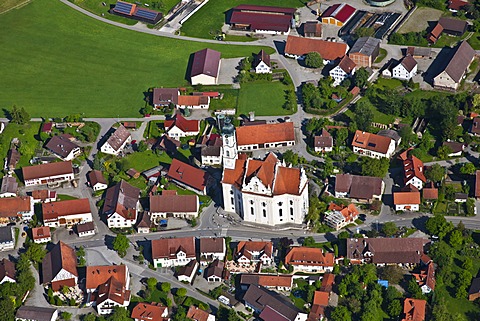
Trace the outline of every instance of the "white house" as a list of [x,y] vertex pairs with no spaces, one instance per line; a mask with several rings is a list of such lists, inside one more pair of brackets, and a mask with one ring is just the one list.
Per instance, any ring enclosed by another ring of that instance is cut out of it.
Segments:
[[13,197],[17,196],[18,186],[18,184],[15,177],[11,176],[3,176],[2,181],[0,189],[0,198],[4,198]]
[[194,53],[190,76],[191,81],[192,85],[213,85],[217,84],[220,68],[221,59],[220,61],[221,53],[219,52],[208,48]]
[[342,83],[345,79],[353,76],[355,72],[356,66],[355,62],[353,62],[346,54],[341,60],[338,65],[331,70],[330,69],[329,75],[331,76],[334,81],[333,85],[336,86]]
[[408,155],[409,149],[398,156],[403,161],[403,167],[404,185],[406,186],[411,185],[415,186],[419,190],[421,190],[426,182],[426,178],[424,174],[424,165],[422,161],[413,155]]
[[202,142],[201,153],[200,151],[201,157],[201,161],[203,166],[222,165],[223,143],[222,138],[217,134],[211,134],[204,137]]
[[95,235],[95,227],[93,221],[91,222],[84,223],[80,224],[77,224],[76,228],[79,237],[83,237]]
[[199,202],[198,195],[177,195],[177,191],[173,190],[164,190],[161,195],[151,195],[149,199],[150,201],[150,209],[149,207],[150,219],[156,224],[158,224],[158,219],[163,218],[172,217],[190,219],[197,217],[199,208]]
[[195,321],[214,321],[216,320],[215,316],[197,307],[192,305],[187,312],[186,318]]
[[271,56],[264,51],[265,50],[261,50],[255,57],[255,59],[253,64],[254,70],[255,68],[255,73],[259,74],[262,73],[272,73],[271,66],[270,57]]
[[323,249],[319,248],[297,247],[292,247],[288,252],[285,258],[285,265],[293,267],[294,271],[298,271],[312,273],[332,272],[335,261],[334,254],[332,253],[323,253]]
[[16,273],[15,264],[11,261],[5,258],[3,258],[0,262],[0,284],[2,284],[6,282],[15,283],[16,281]]
[[43,284],[50,284],[54,292],[55,291],[60,291],[63,286],[71,287],[75,287],[78,283],[77,257],[74,249],[61,241],[60,240],[44,258],[42,262],[42,268]]
[[32,166],[26,166],[22,168],[23,175],[25,186],[29,186],[49,184],[55,184],[67,181],[71,181],[74,179],[74,175],[71,161],[67,161],[63,162],[58,162],[43,164]]
[[186,264],[186,265],[179,268],[176,274],[177,278],[180,282],[183,282],[192,283],[194,277],[197,271],[199,266],[198,262],[194,259],[190,261]]
[[10,226],[3,226],[1,227],[0,228],[0,251],[6,251],[13,250],[15,246],[14,235],[13,228]]
[[85,198],[83,199],[79,199],[45,203],[42,204],[42,212],[43,222],[45,226],[52,227],[66,226],[71,227],[76,224],[80,224],[93,221],[89,199]]
[[255,264],[260,262],[264,265],[268,266],[272,264],[273,260],[273,245],[271,242],[255,241],[241,241],[238,242],[234,256],[234,260],[240,264]]
[[168,316],[168,308],[158,303],[150,303],[140,302],[133,308],[131,316],[135,321],[169,321]]
[[392,69],[392,78],[394,78],[402,80],[409,80],[414,76],[416,75],[417,71],[417,63],[415,59],[411,56],[407,55]]
[[205,271],[205,276],[207,280],[207,282],[211,283],[220,282],[224,279],[224,275],[225,271],[224,272],[225,265],[223,261],[216,259],[211,263]]
[[50,227],[46,226],[40,226],[42,227],[38,227],[32,228],[32,236],[34,243],[38,243],[38,244],[50,242],[51,238]]
[[413,211],[411,212],[419,211],[419,206],[421,202],[420,193],[418,189],[412,185],[408,185],[406,189],[398,192],[393,192],[393,203],[395,206],[395,211]]
[[88,178],[87,176],[90,186],[94,191],[98,191],[107,189],[108,185],[106,180],[101,171],[97,170],[93,170],[88,173]]
[[453,90],[457,90],[467,71],[476,54],[474,49],[469,45],[467,41],[462,41],[460,45],[456,49],[445,68],[438,75],[433,78],[433,82],[434,88],[438,89]]
[[126,145],[131,142],[131,135],[129,131],[122,125],[120,125],[101,147],[101,152],[108,154],[114,155],[118,155],[122,152]]
[[65,161],[70,161],[77,157],[81,154],[81,147],[71,141],[67,136],[63,135],[55,135],[45,144],[45,148],[55,155],[57,157]]
[[357,130],[355,134],[352,142],[353,152],[360,155],[378,159],[383,158],[390,158],[395,151],[396,145],[396,141],[392,138],[370,133]]
[[109,228],[128,228],[134,226],[137,220],[137,216],[140,209],[140,205],[139,198],[141,190],[133,186],[122,180],[122,181],[111,187],[107,190],[103,208],[103,212],[107,217],[107,223]]
[[195,136],[199,134],[200,128],[200,122],[197,120],[188,120],[184,118],[181,114],[177,113],[173,118],[169,120],[165,120],[164,124],[165,130],[167,133],[168,137],[176,139],[183,137]]
[[153,265],[156,267],[169,267],[184,266],[191,261],[196,259],[196,254],[195,237],[183,237],[185,238],[163,239],[151,240],[152,248],[152,255]]
[[224,261],[226,254],[226,246],[224,238],[199,238],[200,256],[201,265],[205,265],[216,260]]
[[323,128],[320,134],[321,135],[316,135],[314,138],[314,148],[315,152],[331,152],[333,149],[333,137],[324,129]]
[[358,210],[353,203],[346,206],[342,205],[340,206],[332,202],[329,206],[327,212],[325,212],[324,220],[327,225],[337,230],[342,228],[349,224],[354,222],[357,218],[359,214]]

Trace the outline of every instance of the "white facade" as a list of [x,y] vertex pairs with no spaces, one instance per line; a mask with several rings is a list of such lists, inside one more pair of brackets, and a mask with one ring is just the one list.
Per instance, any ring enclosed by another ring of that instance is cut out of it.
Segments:
[[406,185],[404,186],[408,186],[410,184],[414,186],[418,189],[421,190],[423,187],[423,181],[418,178],[419,177],[414,176],[404,184]]
[[456,82],[446,71],[443,71],[433,79],[434,87],[436,88],[454,90],[458,89],[460,83]]
[[343,70],[340,66],[341,65],[338,65],[332,69],[329,73],[330,77],[334,80],[333,86],[337,86],[342,83],[345,79],[351,77],[355,72],[355,68],[353,69],[351,73],[348,73]]
[[95,191],[97,191],[104,190],[108,188],[108,185],[103,183],[97,182],[93,187],[92,185],[92,189]]
[[81,154],[81,148],[79,147],[74,147],[66,157],[63,157],[59,155],[52,151],[52,152],[56,157],[65,161],[70,161],[77,157]]
[[15,246],[14,235],[13,227],[12,229],[10,226],[11,238],[3,241],[0,241],[0,251],[4,251],[13,250]]
[[392,69],[392,78],[394,78],[402,80],[409,80],[414,76],[416,75],[417,69],[417,65],[414,66],[411,71],[409,71],[400,63]]
[[56,282],[72,279],[76,280],[75,281],[75,284],[78,284],[78,277],[73,274],[70,272],[62,268],[62,270],[52,279],[51,283]]
[[272,72],[270,67],[263,61],[260,61],[255,68],[255,72],[258,74],[265,73],[270,73]]
[[175,258],[153,258],[153,263],[155,267],[169,267],[184,266],[188,264],[188,263],[196,258],[195,256],[191,257],[187,257],[186,253],[182,251],[178,251]]
[[414,212],[419,211],[419,204],[396,204],[395,207],[395,211],[412,211]]
[[337,211],[333,210],[335,211],[331,211],[325,212],[324,220],[327,225],[337,230],[342,228],[349,224],[351,222],[347,222],[346,218],[343,216],[341,212]]
[[129,228],[134,226],[137,220],[138,212],[139,208],[139,202],[137,202],[137,207],[135,211],[135,216],[130,219],[128,219],[121,215],[117,213],[114,213],[108,216],[107,222],[109,228]]
[[333,270],[333,266],[329,266],[311,265],[306,264],[304,265],[298,265],[294,264],[296,265],[292,265],[294,269],[294,272],[316,273],[323,273],[330,272],[330,274]]
[[10,276],[5,275],[3,279],[1,281],[0,279],[0,284],[2,284],[6,282],[15,283],[16,283],[16,279],[15,281],[14,279],[9,277]]
[[56,220],[48,221],[44,221],[44,226],[53,227],[66,226],[70,226],[76,224],[80,224],[94,221],[91,212],[88,213],[69,214],[65,215],[59,215]]
[[333,147],[314,147],[314,151],[317,152],[331,152],[333,151]]
[[173,126],[169,128],[167,132],[167,135],[171,138],[178,139],[182,137],[195,136],[197,136],[199,133],[199,129],[198,129],[195,131],[185,132],[181,129],[175,125],[171,125]]
[[396,146],[395,141],[391,138],[390,143],[388,149],[386,153],[379,152],[355,146],[353,146],[353,152],[362,156],[367,156],[367,157],[380,159],[381,158],[390,158],[393,154],[395,150]]
[[101,152],[104,153],[113,155],[118,156],[123,150],[128,143],[130,143],[132,139],[130,135],[122,144],[118,149],[115,149],[109,144],[108,139],[101,147]]
[[198,216],[198,213],[199,203],[197,199],[197,207],[196,211],[190,212],[150,212],[151,219],[154,220],[158,220],[159,218],[163,218],[172,217],[177,218],[190,219],[194,218]]
[[51,240],[51,236],[47,236],[49,237],[38,238],[33,240],[33,242],[38,244],[50,242]]
[[234,133],[227,132],[229,133],[222,132],[222,138],[223,146],[222,150],[223,156],[223,164],[224,168],[230,169],[234,169],[235,167],[237,157],[238,159],[238,154],[236,138],[235,131],[232,132]]
[[106,300],[97,305],[97,311],[99,315],[104,315],[111,314],[114,312],[114,308],[116,307],[120,307],[127,308],[130,303],[130,297],[129,299],[124,301],[123,304],[119,304],[119,303],[115,301],[110,299],[106,299]]
[[213,155],[201,155],[201,161],[203,166],[221,165],[222,163],[222,155],[223,151],[221,147],[220,151],[220,155],[219,156]]
[[192,282],[196,272],[197,271],[199,266],[198,262],[196,262],[193,269],[192,270],[190,275],[178,275],[178,277],[177,277],[180,282],[185,282],[190,283]]
[[260,149],[273,149],[281,147],[290,147],[295,145],[295,141],[293,140],[291,141],[285,141],[279,142],[265,143],[263,147],[262,146],[261,148],[259,144],[245,145],[238,145],[238,151],[250,151]]
[[86,231],[78,233],[78,235],[79,237],[83,237],[95,235],[95,230],[88,230],[90,231]]
[[267,266],[271,265],[273,261],[273,257],[272,256],[268,256],[266,253],[262,252],[252,251],[251,253],[250,251],[251,257],[252,258],[249,258],[244,255],[240,256],[235,260],[240,264],[244,264],[248,265],[254,263],[261,262],[263,266]]
[[73,170],[72,173],[63,174],[59,175],[48,176],[36,178],[29,179],[24,181],[25,182],[25,186],[29,186],[42,185],[53,182],[73,181],[74,177]]
[[[204,74],[199,74],[201,75],[198,75],[191,77],[191,81],[192,85],[200,85],[198,84],[207,85],[216,85],[217,83],[217,77],[212,76]],[[219,65],[219,69],[220,71],[220,67]]]

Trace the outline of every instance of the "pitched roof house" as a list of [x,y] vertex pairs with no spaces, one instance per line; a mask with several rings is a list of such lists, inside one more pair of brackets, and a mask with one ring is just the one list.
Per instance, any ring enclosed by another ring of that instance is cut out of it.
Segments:
[[97,170],[93,170],[89,172],[87,177],[90,185],[94,191],[105,190],[108,186],[107,182],[101,171]]
[[168,106],[172,104],[176,106],[178,102],[178,98],[180,95],[179,89],[177,88],[154,88],[153,90],[152,103],[155,108],[159,108],[164,106]]
[[199,134],[200,128],[200,122],[197,120],[188,120],[181,115],[180,113],[176,113],[172,119],[165,120],[164,125],[167,135],[171,138],[177,139],[183,137],[191,136],[195,136]]
[[347,225],[354,222],[357,218],[359,214],[358,210],[353,203],[346,206],[342,205],[338,205],[332,202],[329,205],[327,212],[325,212],[324,220],[327,225],[337,230],[342,228]]
[[40,307],[30,306],[21,306],[17,311],[15,315],[15,320],[18,321],[54,321],[58,319],[58,310],[53,308]]
[[72,160],[81,154],[81,147],[71,141],[66,137],[62,135],[55,135],[45,144],[45,148],[55,155],[57,157],[65,161]]
[[215,282],[221,282],[225,277],[225,265],[223,261],[216,259],[205,269],[205,278],[208,280],[206,281],[211,283]]
[[251,274],[243,273],[240,277],[240,283],[243,289],[247,289],[251,284],[260,286],[264,287],[268,289],[274,289],[282,291],[290,291],[293,286],[293,275],[277,274],[276,275],[270,274]]
[[88,222],[79,224],[76,225],[76,230],[79,237],[90,236],[95,234],[95,226],[93,220],[92,222]]
[[270,59],[270,55],[268,54],[262,49],[255,57],[253,64],[256,73],[272,73]]
[[3,258],[0,262],[0,284],[7,282],[15,283],[16,281],[16,273],[15,264],[11,261],[5,258]]
[[438,189],[436,188],[435,187],[433,182],[429,182],[423,189],[422,192],[422,196],[424,200],[434,200],[438,199]]
[[420,299],[406,298],[404,302],[403,317],[402,321],[423,321],[425,320],[426,310],[426,301]]
[[315,152],[331,152],[333,149],[333,138],[329,133],[328,131],[322,128],[320,135],[316,135],[314,138],[314,148]]
[[317,21],[308,21],[303,24],[303,32],[305,37],[321,37],[322,35],[322,24]]
[[480,297],[480,277],[477,277],[472,279],[471,285],[468,292],[468,297],[469,301],[474,301],[478,298]]
[[196,254],[195,237],[183,237],[185,238],[163,239],[151,240],[153,265],[156,267],[160,267],[183,266],[196,259]]
[[247,264],[262,262],[263,265],[270,265],[273,261],[273,246],[272,242],[252,241],[240,241],[237,245],[235,251],[234,258],[238,263]]
[[32,228],[32,236],[34,243],[39,243],[37,244],[45,243],[51,241],[51,238],[50,227],[46,226],[40,226],[42,227],[38,227]]
[[350,198],[355,199],[361,202],[370,202],[373,200],[380,200],[382,196],[385,186],[385,184],[381,178],[376,177],[362,176],[347,174],[337,174],[335,181],[335,197],[340,198]]
[[87,197],[82,199],[69,200],[54,202],[42,203],[42,216],[44,225],[51,227],[66,226],[70,227],[76,224],[80,224],[93,221],[90,205],[90,201]]
[[436,281],[435,278],[435,267],[433,262],[431,260],[431,262],[427,264],[427,266],[422,268],[420,272],[421,273],[415,274],[417,273],[412,273],[412,274],[415,278],[421,289],[423,294],[426,294],[431,292],[435,290]]
[[26,186],[42,185],[50,183],[59,183],[65,181],[70,181],[74,179],[74,175],[71,161],[66,161],[64,162],[57,162],[37,165],[31,166],[26,166],[22,168],[23,177],[25,185]]
[[473,60],[476,54],[473,48],[469,45],[467,41],[462,41],[460,45],[456,48],[454,53],[451,57],[447,65],[438,75],[434,77],[433,82],[434,88],[438,89],[453,90],[457,90],[469,66]]
[[293,146],[295,143],[295,134],[293,122],[283,122],[285,123],[263,124],[248,126],[241,126],[236,129],[236,134],[237,146],[239,151],[247,151],[256,149],[271,148],[276,148],[284,146]]
[[159,218],[176,217],[188,219],[192,219],[198,215],[199,205],[199,200],[197,195],[177,195],[177,191],[164,190],[161,195],[151,195],[149,199],[150,203],[150,213],[151,219],[155,220]]
[[334,253],[323,253],[323,249],[319,248],[297,247],[292,247],[287,253],[285,257],[285,265],[293,266],[294,271],[308,272],[312,273],[331,272],[333,271],[334,259]]
[[203,137],[202,144],[200,155],[201,153],[201,159],[202,165],[206,166],[217,165],[222,165],[223,147],[223,141],[220,135],[216,134],[212,134]]
[[285,50],[285,55],[297,59],[303,57],[307,54],[311,52],[316,52],[320,54],[326,64],[342,58],[346,53],[348,49],[348,45],[344,43],[327,41],[319,39],[306,38],[293,36],[289,35],[287,38]]
[[357,130],[352,141],[353,152],[360,155],[378,159],[383,158],[390,158],[393,154],[395,150],[396,146],[396,142],[392,138]]
[[468,144],[458,142],[448,141],[442,143],[442,146],[447,146],[449,147],[451,152],[448,155],[448,157],[456,157],[461,156],[465,149],[467,145]]
[[136,321],[165,321],[169,320],[168,317],[168,308],[158,303],[151,303],[139,302],[133,309],[130,317]]
[[231,25],[233,30],[249,30],[257,33],[278,34],[287,34],[290,30],[291,22],[294,16],[296,9],[294,8],[290,8],[267,6],[262,6],[242,4],[231,9],[231,13],[229,21],[227,23]]
[[419,211],[419,206],[421,202],[420,193],[418,189],[413,185],[409,185],[400,191],[393,192],[393,202],[396,211]]
[[193,60],[190,75],[192,85],[196,85],[200,84],[205,85],[213,85],[217,84],[220,67],[220,61],[221,53],[211,49],[207,48],[202,50],[198,51],[193,54]]
[[404,185],[407,186],[411,184],[420,190],[423,188],[423,184],[426,183],[426,178],[424,174],[424,166],[422,161],[415,156],[409,153],[410,150],[407,150],[399,155],[400,160],[402,160],[403,164],[403,169]]
[[139,206],[140,189],[134,187],[123,180],[118,183],[107,190],[103,207],[103,212],[107,217],[107,223],[109,228],[113,227],[118,228],[132,227],[136,223]]
[[2,182],[0,188],[0,198],[9,197],[13,197],[17,196],[18,186],[18,184],[16,178],[12,176],[5,176],[2,178]]
[[186,282],[190,284],[192,283],[199,266],[199,265],[196,259],[194,259],[189,261],[186,265],[181,266],[176,269],[175,275],[180,282]]
[[216,237],[212,238],[200,238],[199,243],[200,259],[202,264],[203,264],[217,260],[224,261],[226,254],[226,244],[224,238],[219,238]]
[[344,25],[354,14],[356,11],[356,9],[348,4],[344,3],[336,4],[329,7],[322,13],[321,19],[322,23],[327,24],[331,24],[340,27]]
[[77,261],[77,257],[74,249],[61,241],[59,241],[52,249],[49,253],[47,253],[42,262],[42,270],[43,284],[50,284],[54,291],[59,291],[63,286],[72,287],[76,286],[78,281]]
[[34,214],[34,207],[33,198],[29,196],[24,197],[16,197],[0,198],[0,224],[6,224],[13,220],[20,218],[26,221],[31,220]]
[[12,227],[10,226],[1,226],[0,229],[0,251],[4,251],[13,250],[15,246],[14,231]]
[[187,312],[186,317],[191,320],[196,321],[215,321],[216,319],[214,315],[210,314],[207,312],[194,306],[190,306],[189,310]]
[[356,69],[356,65],[354,61],[346,55],[345,55],[340,61],[337,66],[332,69],[329,73],[330,77],[334,80],[333,85],[335,86],[339,85],[346,79],[354,75]]
[[392,70],[392,78],[403,80],[409,80],[414,76],[416,75],[417,71],[417,65],[418,65],[416,61],[412,56],[408,55],[404,57],[400,60],[400,61]]
[[31,191],[31,195],[34,203],[46,203],[53,202],[57,200],[57,193],[58,192],[47,189],[42,189],[38,190]]
[[174,181],[177,184],[183,187],[191,190],[202,195],[205,195],[207,190],[208,173],[202,170],[182,162],[177,159],[173,159],[167,174],[167,178]]
[[353,62],[359,67],[371,67],[375,60],[378,56],[380,51],[380,46],[381,40],[376,38],[370,37],[360,37],[355,43],[349,51],[348,55]]
[[7,157],[7,168],[9,171],[13,171],[18,163],[20,159],[20,154],[16,148],[12,148],[8,150]]
[[114,155],[118,155],[122,152],[126,145],[131,142],[131,135],[129,131],[121,124],[112,134],[101,147],[101,152],[108,154]]

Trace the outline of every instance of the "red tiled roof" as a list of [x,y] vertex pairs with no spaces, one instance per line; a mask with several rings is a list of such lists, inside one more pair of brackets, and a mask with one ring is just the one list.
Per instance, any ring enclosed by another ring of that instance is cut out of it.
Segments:
[[174,213],[183,212],[181,213],[190,212],[196,212],[198,209],[198,195],[177,195],[177,191],[170,191],[174,193],[164,193],[168,191],[163,191],[161,195],[150,195],[150,212],[155,213],[161,212]]
[[327,130],[323,129],[322,130],[320,134],[320,135],[314,137],[314,147],[318,147],[322,148],[329,147],[333,147],[333,139],[331,135],[329,134]]
[[330,292],[332,291],[332,287],[335,281],[335,275],[331,273],[325,273],[322,279],[322,282],[320,290],[326,292]]
[[426,182],[426,178],[424,174],[424,165],[422,161],[415,156],[411,155],[403,161],[404,183],[408,182],[408,181],[414,177],[416,177],[425,183]]
[[273,253],[273,246],[272,242],[252,241],[240,241],[237,245],[235,253],[235,257],[246,256],[247,258],[251,258],[251,254],[248,252],[263,252],[269,257],[271,257]]
[[354,204],[350,204],[347,206],[342,205],[338,205],[332,202],[329,205],[328,210],[331,211],[337,211],[341,213],[346,219],[348,221],[353,221],[357,217],[359,213],[357,208],[356,208]]
[[423,321],[425,320],[426,308],[426,301],[424,300],[410,298],[406,298],[404,302],[404,317],[401,321]]
[[254,31],[257,30],[270,30],[280,32],[288,32],[290,28],[291,22],[291,15],[283,15],[269,14],[258,12],[248,12],[236,11],[234,10],[231,15],[229,22],[231,24],[235,24],[246,25],[250,26],[250,29]]
[[460,10],[465,6],[469,4],[469,2],[464,0],[449,0],[448,3],[448,9],[455,10]]
[[43,283],[50,283],[63,269],[78,277],[77,262],[77,257],[75,253],[74,249],[69,246],[61,241],[60,240],[44,258],[42,262],[42,267]]
[[352,60],[346,55],[345,55],[339,63],[338,66],[339,67],[346,73],[350,75],[355,68],[356,66],[356,63]]
[[388,150],[390,144],[392,140],[391,138],[357,130],[355,134],[352,142],[352,146],[369,150],[380,153],[386,154]]
[[29,212],[31,209],[31,198],[27,196],[28,197],[18,197],[0,198],[0,217],[3,218],[17,217],[18,213],[25,212]]
[[132,310],[131,318],[136,319],[143,321],[161,321],[163,313],[167,310],[167,307],[163,306],[158,303],[145,303],[139,302]]
[[47,238],[51,237],[50,230],[50,228],[46,226],[42,226],[40,227],[32,228],[32,234],[33,240],[41,239],[43,238]]
[[342,22],[345,22],[355,13],[356,9],[348,4],[343,3],[341,4],[336,4],[332,6],[331,6],[325,11],[324,12],[321,17],[326,18],[330,17]]
[[32,191],[32,196],[34,199],[35,200],[39,200],[44,201],[48,199],[49,198],[56,198],[56,191],[51,191],[46,189],[42,189],[40,190],[36,190]]
[[237,128],[236,131],[237,144],[241,146],[245,145],[264,144],[269,143],[291,141],[295,141],[295,137],[294,126],[293,122],[283,122],[285,123],[268,124],[264,124],[249,126],[242,126]]
[[313,305],[328,306],[329,300],[329,296],[330,296],[329,292],[317,291],[316,290],[314,294]]
[[438,199],[438,189],[433,186],[433,182],[431,186],[432,187],[427,187],[427,186],[422,189],[423,198],[427,200],[434,200]]
[[109,299],[121,305],[130,300],[131,291],[126,289],[126,285],[125,280],[118,280],[112,276],[103,284],[99,285],[98,290],[98,294],[96,297],[96,304],[99,305],[103,302]]
[[110,215],[114,213],[117,213],[123,217],[128,220],[132,220],[136,218],[137,209],[137,205],[139,198],[140,193],[140,189],[137,188],[122,180],[120,182],[113,186],[107,189],[103,209],[103,213]]
[[15,266],[15,264],[11,261],[5,258],[3,258],[0,262],[0,281],[3,280],[6,276],[14,280],[15,280],[16,271]]
[[177,113],[174,117],[174,118],[169,120],[165,120],[164,125],[165,129],[168,131],[171,127],[175,126],[177,127],[184,132],[198,132],[200,128],[199,121],[197,120],[188,120],[181,115],[182,114]]
[[344,43],[326,41],[318,39],[307,38],[292,36],[288,35],[285,50],[285,54],[290,54],[298,56],[302,56],[307,54],[311,52],[318,52],[324,60],[334,60],[342,58],[346,54],[347,50],[347,45]]
[[199,191],[204,191],[206,187],[208,176],[207,172],[182,162],[176,159],[173,159],[166,177],[187,185]]
[[178,105],[183,106],[197,106],[204,105],[208,104],[208,96],[202,96],[184,95],[180,95],[182,96],[178,96]]
[[181,250],[185,253],[187,258],[195,258],[196,254],[195,241],[195,237],[182,237],[184,238],[162,239],[151,240],[152,254],[152,259],[165,258],[169,259],[172,258],[176,258],[177,253]]
[[290,265],[322,266],[329,267],[333,266],[334,262],[334,257],[333,253],[326,253],[324,254],[322,249],[320,248],[296,247],[292,247],[288,252],[285,258],[285,264]]
[[69,200],[55,202],[43,203],[42,208],[43,221],[46,222],[57,220],[59,216],[65,216],[78,214],[91,213],[90,204],[88,198],[83,199]]
[[28,180],[59,175],[73,174],[72,161],[66,161],[64,162],[57,162],[37,165],[31,166],[27,166],[22,168],[23,176],[24,180]]
[[411,191],[405,191],[393,192],[393,202],[396,206],[397,205],[420,204],[420,193],[416,187],[410,185],[413,190]]
[[106,266],[86,266],[86,289],[97,289],[101,285],[106,283],[112,277],[121,282],[125,282],[127,278],[127,269],[125,265],[110,265]]
[[241,187],[243,181],[243,177],[245,170],[246,159],[242,159],[240,158],[236,160],[234,169],[228,169],[224,168],[223,175],[222,183],[234,185],[238,187]]
[[262,286],[267,287],[292,287],[293,277],[292,275],[285,275],[281,274],[277,275],[269,274],[241,274],[240,283],[243,284],[253,284]]
[[190,307],[187,313],[186,317],[196,321],[207,321],[210,314],[209,313],[194,306],[190,306]]

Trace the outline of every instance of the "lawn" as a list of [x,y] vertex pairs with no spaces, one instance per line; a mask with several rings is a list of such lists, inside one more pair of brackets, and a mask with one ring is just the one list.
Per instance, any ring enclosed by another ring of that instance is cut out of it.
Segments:
[[18,8],[29,3],[32,0],[25,0],[21,1],[17,0],[3,0],[1,1],[0,2],[0,14],[5,12],[14,8]]
[[223,98],[221,99],[213,99],[210,101],[210,105],[209,109],[212,110],[229,109],[233,109],[237,108],[238,104],[239,90],[237,89],[222,89],[221,92],[223,94]]
[[[46,109],[50,117],[63,116],[72,112],[85,113],[85,117],[105,117],[116,115],[123,117],[132,117],[139,116],[139,109],[145,105],[144,92],[151,86],[184,86],[189,83],[185,80],[188,61],[191,54],[206,47],[221,51],[224,58],[249,56],[262,48],[254,46],[237,46],[217,44],[206,44],[160,37],[121,29],[90,18],[70,8],[58,1],[44,0],[36,0],[19,10],[13,10],[0,16],[0,43],[5,44],[2,48],[2,58],[0,62],[1,81],[9,86],[2,86],[0,97],[0,108],[9,108],[15,104],[26,109],[32,117],[43,116]],[[268,47],[268,52],[274,51]]]
[[379,54],[375,60],[374,63],[379,63],[384,60],[388,53],[385,49],[381,48],[380,47],[380,51]]
[[[284,0],[280,1],[276,0],[210,0],[209,2],[184,23],[181,29],[182,34],[189,36],[203,38],[211,38],[220,33],[222,26],[226,21],[226,12],[232,8],[242,4],[248,4],[269,6],[292,7],[298,7],[303,6],[303,2],[299,0]],[[247,40],[249,38],[243,37]]]
[[286,115],[291,115],[294,111],[287,110],[282,107],[285,102],[285,91],[290,88],[279,81],[257,81],[241,84],[238,102],[237,114],[243,114],[247,115],[251,111],[255,111],[255,116]]
[[403,26],[399,29],[399,33],[415,32],[419,32],[425,30],[429,27],[428,22],[431,21],[436,21],[444,14],[441,10],[425,7],[418,7],[414,13],[410,17]]

